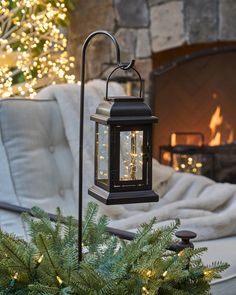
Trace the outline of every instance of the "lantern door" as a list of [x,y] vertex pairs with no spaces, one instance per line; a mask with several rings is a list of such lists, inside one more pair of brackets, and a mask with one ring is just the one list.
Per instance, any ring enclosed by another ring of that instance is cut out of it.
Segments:
[[151,172],[150,174],[151,166],[151,131],[152,127],[148,125],[146,126],[125,127],[120,126],[112,127],[111,144],[111,160],[111,169],[112,173],[111,180],[111,191],[126,191],[150,189],[151,187]]

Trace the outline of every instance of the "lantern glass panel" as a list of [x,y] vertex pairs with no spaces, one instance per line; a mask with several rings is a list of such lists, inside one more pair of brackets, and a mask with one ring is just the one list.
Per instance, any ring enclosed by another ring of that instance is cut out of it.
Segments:
[[108,149],[109,127],[105,125],[99,124],[97,122],[96,127],[96,153],[95,151],[96,157],[96,180],[101,183],[107,186],[108,184]]
[[143,140],[144,136],[143,131],[139,130],[133,130],[131,131],[121,131],[120,134],[120,174],[119,172],[120,177],[119,181],[128,181],[143,180]]

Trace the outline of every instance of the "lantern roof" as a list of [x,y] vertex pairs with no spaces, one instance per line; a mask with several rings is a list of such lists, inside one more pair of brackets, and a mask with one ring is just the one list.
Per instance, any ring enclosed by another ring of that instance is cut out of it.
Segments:
[[140,97],[128,96],[120,96],[116,97],[109,97],[100,103],[97,108],[95,114],[91,116],[91,120],[104,124],[108,125],[117,124],[147,124],[156,123],[158,120],[158,118],[152,115],[151,108],[144,102],[144,98]]

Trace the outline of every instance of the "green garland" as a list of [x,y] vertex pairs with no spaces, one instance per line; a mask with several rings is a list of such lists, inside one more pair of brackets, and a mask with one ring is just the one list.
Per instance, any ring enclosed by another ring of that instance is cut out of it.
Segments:
[[207,248],[195,249],[187,249],[178,254],[165,249],[175,242],[172,237],[179,224],[178,222],[170,226],[156,230],[152,229],[155,220],[141,226],[134,240],[129,243],[107,233],[106,228],[108,221],[107,217],[97,218],[97,205],[89,203],[83,225],[83,260],[78,271],[77,258],[77,222],[73,217],[69,217],[62,221],[61,211],[57,209],[57,221],[53,224],[45,212],[38,208],[32,208],[33,217],[23,213],[23,219],[28,225],[31,241],[27,242],[14,236],[0,231],[0,294],[33,295],[37,294],[48,295],[54,294],[105,295],[119,295],[123,294],[142,295],[166,295],[170,294],[177,295],[192,295],[209,294],[210,287],[209,282],[214,278],[218,278],[220,273],[229,266],[224,263],[215,263],[210,266],[204,266],[199,257]]

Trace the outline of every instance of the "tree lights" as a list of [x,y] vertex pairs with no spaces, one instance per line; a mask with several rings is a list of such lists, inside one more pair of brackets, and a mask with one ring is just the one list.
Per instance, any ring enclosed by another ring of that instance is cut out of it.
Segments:
[[71,70],[74,66],[74,57],[70,57],[66,51],[67,41],[65,36],[61,31],[59,27],[66,26],[68,18],[68,10],[71,5],[72,0],[59,0],[55,1],[47,0],[4,0],[0,2],[0,55],[1,59],[0,76],[0,96],[7,97],[14,95],[28,96],[32,97],[36,94],[36,90],[51,84],[59,82],[74,82],[75,76],[70,74]]

